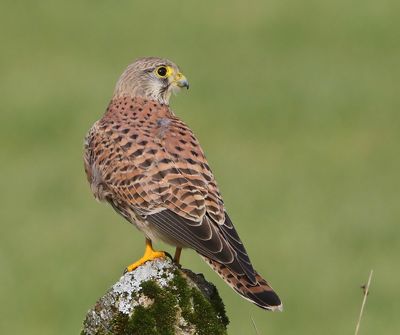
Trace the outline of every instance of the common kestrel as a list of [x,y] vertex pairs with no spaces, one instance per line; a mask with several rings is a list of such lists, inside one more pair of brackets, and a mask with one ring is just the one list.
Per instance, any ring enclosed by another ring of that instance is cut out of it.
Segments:
[[167,59],[149,57],[139,59],[129,65],[118,80],[112,99],[103,117],[92,126],[85,139],[84,156],[85,171],[93,193],[98,200],[108,202],[118,213],[144,233],[146,240],[145,255],[138,261],[128,266],[126,271],[131,271],[145,262],[160,257],[164,257],[166,253],[153,250],[152,241],[160,239],[176,247],[174,259],[178,264],[182,248],[191,248],[201,255],[226,283],[244,298],[267,310],[282,310],[282,304],[278,296],[265,280],[254,270],[244,246],[225,209],[223,201],[212,172],[198,141],[188,126],[176,116],[169,106],[170,94],[182,88],[189,88],[188,81],[175,64]]

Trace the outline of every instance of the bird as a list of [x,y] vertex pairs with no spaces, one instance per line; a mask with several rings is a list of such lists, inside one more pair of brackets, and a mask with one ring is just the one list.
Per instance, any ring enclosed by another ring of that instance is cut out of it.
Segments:
[[130,272],[150,260],[166,256],[166,252],[154,250],[152,243],[160,240],[175,247],[174,263],[179,264],[182,248],[194,249],[223,280],[241,296],[265,310],[281,311],[283,306],[280,298],[265,279],[254,269],[247,252],[227,212],[220,192],[213,174],[198,140],[190,128],[176,115],[169,105],[171,95],[184,88],[189,89],[189,82],[176,64],[167,59],[156,57],[144,57],[136,60],[127,67],[118,80],[111,100],[102,118],[95,122],[86,135],[84,143],[84,165],[87,178],[95,198],[99,201],[109,203],[115,211],[141,231],[145,237],[145,251],[143,257],[126,267],[126,271]]

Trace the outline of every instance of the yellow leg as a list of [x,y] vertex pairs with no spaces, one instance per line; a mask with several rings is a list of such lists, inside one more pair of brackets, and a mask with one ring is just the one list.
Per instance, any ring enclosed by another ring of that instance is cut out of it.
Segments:
[[160,251],[154,251],[152,247],[152,243],[150,239],[146,239],[146,245],[145,252],[142,258],[141,258],[137,261],[131,264],[126,268],[125,272],[130,272],[134,270],[138,267],[142,265],[146,262],[150,260],[153,260],[157,258],[164,257],[166,256],[164,252]]
[[174,262],[179,265],[180,263],[180,259],[182,248],[180,247],[176,247],[176,249],[174,257]]

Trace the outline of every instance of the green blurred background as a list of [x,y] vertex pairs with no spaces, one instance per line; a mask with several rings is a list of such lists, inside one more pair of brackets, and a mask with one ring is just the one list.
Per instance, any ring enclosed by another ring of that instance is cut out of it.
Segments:
[[204,274],[219,287],[231,319],[229,334],[255,334],[251,320],[252,315],[260,334],[346,334],[354,332],[362,297],[361,285],[366,282],[370,268],[375,272],[360,334],[400,334],[400,252],[399,159],[400,3],[394,0],[314,1],[277,0],[259,1],[76,1],[5,1],[0,4],[0,90],[1,98],[0,131],[1,160],[0,169],[0,334],[78,334],[86,312],[121,274],[125,266],[143,254],[143,237],[109,207],[94,200],[85,179],[82,161],[83,137],[93,122],[100,118],[108,103],[117,79],[128,63],[139,56],[154,55],[167,57],[178,63],[190,81],[191,89],[172,99],[172,107],[194,130],[201,142],[216,176],[228,209],[257,269],[269,279],[284,301],[285,313],[268,313],[241,299],[216,276],[193,251],[184,252],[183,265]]

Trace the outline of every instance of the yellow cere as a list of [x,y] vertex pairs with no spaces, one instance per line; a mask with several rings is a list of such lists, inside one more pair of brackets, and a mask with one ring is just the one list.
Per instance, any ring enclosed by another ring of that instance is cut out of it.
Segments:
[[175,79],[178,80],[182,79],[183,75],[181,72],[178,72]]

